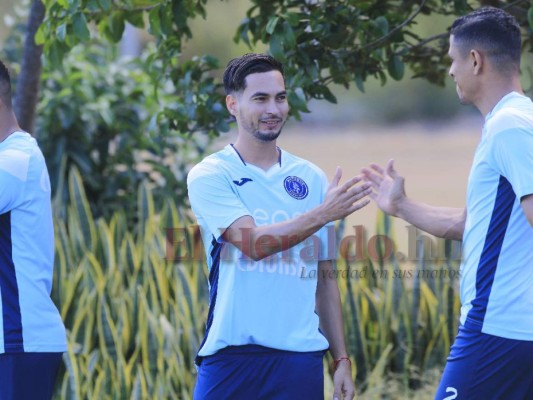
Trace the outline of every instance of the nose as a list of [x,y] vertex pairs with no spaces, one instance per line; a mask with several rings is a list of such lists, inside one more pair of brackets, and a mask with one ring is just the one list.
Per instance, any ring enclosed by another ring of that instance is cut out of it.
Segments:
[[267,113],[272,114],[277,114],[279,111],[278,105],[275,100],[276,99],[270,99],[272,100],[268,101],[267,108]]
[[451,67],[450,66],[448,73],[451,78],[454,78],[454,73]]

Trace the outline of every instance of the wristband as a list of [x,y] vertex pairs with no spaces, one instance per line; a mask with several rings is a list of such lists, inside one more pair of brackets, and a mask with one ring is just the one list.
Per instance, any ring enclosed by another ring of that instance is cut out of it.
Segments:
[[350,367],[351,367],[351,361],[349,357],[341,357],[333,361],[333,370],[336,371],[340,362],[342,361],[346,361],[348,362]]

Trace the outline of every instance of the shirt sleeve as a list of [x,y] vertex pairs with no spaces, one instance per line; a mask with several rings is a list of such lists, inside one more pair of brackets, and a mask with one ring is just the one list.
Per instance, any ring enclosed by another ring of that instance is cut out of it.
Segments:
[[3,214],[12,210],[16,207],[22,192],[24,189],[24,182],[26,181],[29,167],[29,156],[21,152],[9,150],[0,151],[0,214]]
[[499,133],[495,135],[492,141],[492,153],[495,166],[499,173],[507,179],[512,186],[514,191],[519,199],[525,196],[533,193],[533,132],[523,129],[514,128]]
[[231,224],[239,218],[251,214],[234,191],[231,185],[222,173],[208,172],[197,171],[191,171],[188,181],[188,194],[192,209],[198,220],[199,224],[202,228],[207,229],[219,241],[222,234]]

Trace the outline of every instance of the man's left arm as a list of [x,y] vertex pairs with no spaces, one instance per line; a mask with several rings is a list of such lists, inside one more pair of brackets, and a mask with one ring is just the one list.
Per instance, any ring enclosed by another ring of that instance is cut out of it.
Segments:
[[[330,350],[335,361],[344,357],[348,357],[345,346],[341,308],[340,296],[335,273],[333,261],[329,260],[318,262],[318,278],[316,296],[316,311],[319,316],[320,328],[329,342]],[[343,359],[338,364],[334,374],[334,399],[342,400],[342,398],[350,400],[354,398],[355,390],[351,372],[351,363],[347,360]]]
[[525,214],[528,221],[533,228],[533,194],[531,194],[523,197],[522,197],[521,201],[521,205],[524,213]]

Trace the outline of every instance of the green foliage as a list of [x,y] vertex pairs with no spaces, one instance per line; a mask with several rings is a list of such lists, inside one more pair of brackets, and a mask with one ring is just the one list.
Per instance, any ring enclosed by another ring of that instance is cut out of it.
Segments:
[[[69,199],[65,217],[56,218],[54,298],[67,327],[69,349],[64,358],[65,369],[61,373],[56,393],[58,398],[71,399],[191,399],[195,380],[194,358],[201,342],[208,309],[207,274],[203,250],[198,244],[199,237],[180,217],[174,201],[168,201],[158,213],[154,209],[152,192],[143,184],[137,192],[138,220],[133,228],[128,227],[125,210],[116,211],[108,220],[93,217],[83,188],[82,175],[72,168],[68,181]],[[450,345],[450,338],[457,329],[459,303],[454,282],[446,279],[401,279],[392,275],[399,267],[395,260],[381,260],[375,261],[367,260],[361,265],[339,265],[339,280],[348,350],[356,361],[354,375],[360,391],[371,393],[382,390],[386,382],[397,382],[400,388],[393,398],[400,398],[400,392],[407,393],[434,377],[433,371],[443,364]],[[331,395],[331,358],[325,364],[327,396]],[[390,235],[390,220],[381,216],[378,231],[384,235]],[[181,228],[181,237],[177,240],[167,235],[167,228]],[[368,277],[358,277],[352,272],[368,267]],[[435,268],[420,262],[416,269]],[[178,257],[177,251],[184,261],[169,261]]]
[[[257,43],[268,43],[272,54],[283,62],[287,73],[289,89],[302,91],[307,99],[324,99],[335,103],[336,99],[328,88],[332,83],[348,87],[353,84],[364,92],[364,82],[370,77],[378,78],[384,85],[388,77],[397,80],[403,79],[407,65],[414,75],[440,85],[444,84],[448,67],[446,56],[448,48],[448,36],[447,31],[429,38],[421,37],[417,30],[417,16],[432,16],[460,15],[480,6],[476,2],[441,0],[427,0],[420,2],[391,0],[375,2],[363,0],[352,0],[339,2],[294,0],[271,1],[267,0],[252,0],[252,5],[235,36],[235,41],[243,41],[251,46]],[[528,1],[513,2],[510,11],[515,14],[522,26],[527,27],[526,12],[523,7],[528,7]],[[525,48],[533,49],[533,35],[529,29]],[[294,102],[293,112],[305,111],[304,102]],[[502,1],[502,8],[509,6]]]
[[[55,279],[53,297],[67,326],[69,351],[64,357],[65,367],[56,391],[59,399],[190,399],[195,378],[193,361],[201,339],[205,315],[207,311],[206,277],[202,262],[178,265],[166,260],[166,228],[184,225],[173,202],[168,202],[158,215],[151,206],[140,207],[137,229],[128,229],[125,211],[118,211],[108,221],[93,218],[84,192],[81,174],[74,168],[70,173],[68,185],[70,194],[65,218],[56,219]],[[145,186],[140,186],[138,193],[139,202],[146,204],[153,203],[152,193]]]
[[[130,221],[135,217],[137,188],[146,180],[153,189],[157,207],[161,207],[166,198],[172,197],[180,204],[184,204],[186,196],[185,177],[190,164],[198,160],[209,141],[208,137],[191,137],[177,133],[187,128],[175,122],[176,116],[186,112],[190,113],[190,121],[201,120],[203,111],[192,108],[185,109],[178,103],[174,102],[176,89],[184,93],[186,89],[199,92],[213,90],[213,84],[208,81],[195,85],[179,82],[184,88],[174,88],[171,82],[162,82],[164,86],[155,97],[151,78],[143,61],[117,60],[115,49],[94,42],[83,47],[77,47],[64,57],[61,70],[47,68],[43,74],[36,132],[49,166],[54,193],[61,191],[56,197],[63,202],[67,202],[68,192],[60,183],[74,164],[80,171],[92,210],[98,216],[103,215],[110,216],[116,210],[125,209]],[[208,59],[199,61],[194,72],[201,76],[203,65],[212,62]],[[160,107],[171,111],[159,112]]]

